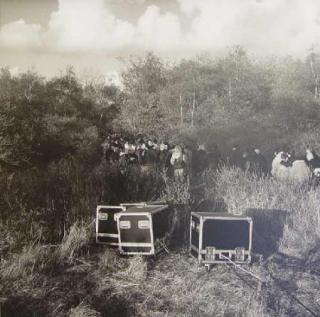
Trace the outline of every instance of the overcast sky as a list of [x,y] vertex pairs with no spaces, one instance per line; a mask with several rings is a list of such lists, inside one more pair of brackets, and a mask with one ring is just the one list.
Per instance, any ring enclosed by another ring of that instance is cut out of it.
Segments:
[[309,52],[312,46],[316,47],[320,39],[320,0],[0,0],[0,66],[8,65],[14,70],[24,70],[32,67],[45,76],[56,75],[68,65],[74,65],[77,71],[92,70],[104,74],[119,70],[122,64],[117,59],[151,50],[166,58],[190,57],[204,53],[216,54],[233,45],[242,45],[251,53],[257,56],[266,54],[303,56]]

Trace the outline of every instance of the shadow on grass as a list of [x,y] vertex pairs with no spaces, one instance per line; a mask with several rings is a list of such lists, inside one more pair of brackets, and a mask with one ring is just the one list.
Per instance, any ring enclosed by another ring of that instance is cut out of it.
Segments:
[[278,252],[278,246],[280,241],[283,236],[284,226],[287,220],[288,211],[284,210],[274,209],[247,209],[245,214],[253,218],[253,251],[256,253],[261,254],[265,257],[267,257],[277,252]]
[[46,316],[55,317],[61,317],[68,316],[72,309],[85,302],[102,317],[116,316],[121,317],[127,317],[132,316],[134,309],[133,305],[121,294],[114,294],[112,284],[103,292],[97,292],[97,287],[96,283],[100,280],[95,280],[88,271],[79,272],[75,272],[71,270],[57,276],[48,276],[42,289],[36,287],[34,288],[31,287],[18,294],[13,293],[6,298],[2,305],[1,317],[42,317]]

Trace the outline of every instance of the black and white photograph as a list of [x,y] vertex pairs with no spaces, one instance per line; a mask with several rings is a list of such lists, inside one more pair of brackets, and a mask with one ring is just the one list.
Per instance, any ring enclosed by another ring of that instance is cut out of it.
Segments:
[[320,0],[0,0],[0,317],[320,317]]

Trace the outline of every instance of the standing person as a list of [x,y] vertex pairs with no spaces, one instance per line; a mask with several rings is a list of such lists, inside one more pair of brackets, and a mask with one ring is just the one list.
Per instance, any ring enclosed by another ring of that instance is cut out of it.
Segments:
[[124,149],[120,151],[119,155],[119,159],[118,164],[121,175],[125,175],[127,171],[127,154]]
[[143,141],[143,143],[137,146],[137,150],[135,151],[137,151],[138,161],[140,165],[141,166],[145,165],[145,154],[147,150],[146,144]]
[[120,152],[120,148],[118,144],[119,143],[114,142],[111,147],[112,151],[110,158],[110,162],[113,163],[117,163],[119,159]]
[[253,159],[254,165],[253,167],[255,172],[259,175],[267,175],[268,171],[268,166],[266,158],[262,155],[260,149],[256,147],[255,147],[253,151]]
[[181,146],[176,145],[175,147],[170,160],[171,165],[173,166],[174,178],[179,181],[184,181],[186,163],[185,161],[185,157],[184,157]]
[[159,171],[160,165],[160,145],[159,145],[157,140],[155,138],[153,141],[152,152],[153,150],[154,160],[154,167],[157,172]]
[[207,161],[208,167],[213,169],[216,170],[217,170],[219,166],[222,162],[222,158],[219,150],[217,145],[215,144],[213,144],[211,148],[211,151],[207,153]]
[[190,182],[192,177],[192,159],[193,157],[192,152],[188,145],[185,145],[183,149],[183,153],[185,164],[185,174],[188,178],[189,183]]
[[141,168],[142,174],[143,172],[146,176],[155,172],[155,167],[156,153],[153,147],[154,143],[150,140],[148,140],[146,148],[143,153],[143,164]]
[[239,149],[238,145],[234,144],[232,147],[230,155],[228,158],[228,159],[230,166],[239,167],[241,167],[242,157],[242,155]]
[[208,155],[204,144],[202,144],[198,146],[198,149],[196,153],[195,152],[195,157],[193,161],[193,169],[197,175],[201,174],[208,166]]
[[169,153],[168,149],[168,145],[164,143],[161,143],[159,147],[159,160],[158,167],[159,165],[159,170],[162,171],[166,170],[168,167],[168,158],[170,154]]
[[102,145],[103,152],[103,156],[104,156],[106,162],[109,163],[110,163],[112,156],[113,153],[112,148],[110,142],[110,140],[106,140]]
[[248,149],[243,152],[241,157],[240,166],[243,171],[249,171],[250,169],[251,162],[250,161],[251,156],[250,153],[250,149]]
[[127,162],[128,166],[136,166],[138,163],[138,155],[136,153],[136,146],[131,144],[128,149],[127,158]]

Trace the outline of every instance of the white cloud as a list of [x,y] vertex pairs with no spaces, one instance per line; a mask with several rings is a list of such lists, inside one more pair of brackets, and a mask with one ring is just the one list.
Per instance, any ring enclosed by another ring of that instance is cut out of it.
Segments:
[[320,2],[316,0],[303,1],[299,0],[230,0],[226,1],[214,0],[179,0],[181,10],[192,19],[188,40],[190,44],[202,49],[214,50],[216,48],[221,48],[233,45],[242,45],[255,52],[261,53],[282,54],[301,54],[305,52],[315,43],[319,41],[320,37],[320,27],[319,23],[320,15]]
[[[222,49],[228,46],[241,45],[256,53],[279,54],[291,54],[300,55],[306,53],[311,46],[320,40],[320,0],[178,0],[182,15],[178,16],[177,12],[162,12],[156,5],[149,5],[134,24],[118,18],[112,14],[104,0],[59,0],[59,5],[57,11],[52,13],[49,21],[47,30],[43,30],[39,25],[27,24],[23,19],[3,26],[1,30],[0,41],[0,47],[20,49],[27,48],[41,48],[48,51],[71,52],[102,52],[113,55],[128,53],[134,53],[144,50],[151,50],[174,57],[199,53],[204,50],[214,52]],[[146,3],[145,0],[120,0],[129,3]]]
[[160,9],[156,6],[153,5],[148,7],[144,13],[139,19],[137,25],[136,40],[139,46],[149,49],[154,49],[158,51],[173,50],[178,48],[181,43],[182,36],[179,18],[174,14],[169,12],[162,14],[160,13]]
[[22,19],[18,20],[5,25],[1,28],[0,37],[0,46],[17,49],[32,48],[38,48],[42,45],[41,36],[41,29],[40,25],[32,24],[28,24]]
[[134,31],[133,26],[126,22],[116,18],[107,11],[103,0],[59,0],[59,8],[57,12],[52,13],[48,26],[49,30],[46,35],[51,48],[64,51],[93,50],[98,50],[102,49],[109,50],[113,50],[128,45],[132,38]]

